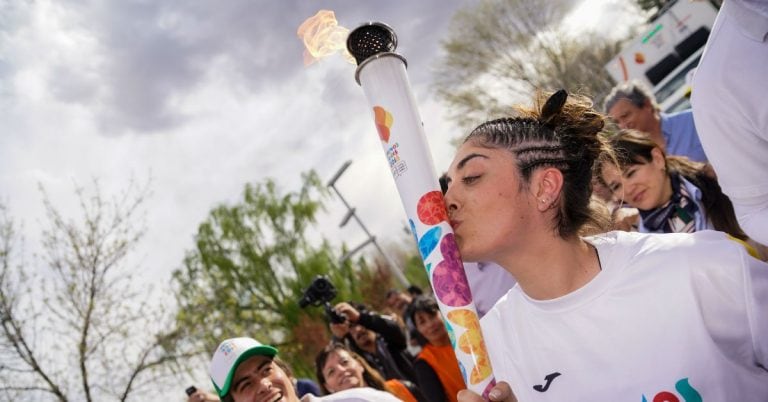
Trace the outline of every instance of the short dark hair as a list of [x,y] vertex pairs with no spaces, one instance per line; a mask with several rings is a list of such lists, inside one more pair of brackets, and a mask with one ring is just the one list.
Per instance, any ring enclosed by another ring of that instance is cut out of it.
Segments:
[[427,339],[415,328],[415,315],[420,312],[428,313],[430,315],[440,314],[438,303],[431,297],[426,295],[421,295],[414,298],[408,307],[405,314],[406,322],[410,322],[414,327],[411,334],[415,336],[417,342],[422,346],[429,343]]
[[410,294],[414,296],[422,295],[423,294],[423,290],[418,286],[414,285],[410,285],[409,287],[408,285],[407,292]]

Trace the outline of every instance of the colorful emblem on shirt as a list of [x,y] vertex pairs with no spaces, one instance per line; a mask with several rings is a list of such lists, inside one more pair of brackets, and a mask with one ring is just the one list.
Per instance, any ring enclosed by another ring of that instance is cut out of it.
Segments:
[[684,378],[676,382],[675,389],[679,395],[683,397],[682,401],[675,393],[668,391],[663,391],[656,393],[654,397],[649,401],[644,394],[642,397],[642,402],[704,402],[698,391],[690,384],[688,378]]

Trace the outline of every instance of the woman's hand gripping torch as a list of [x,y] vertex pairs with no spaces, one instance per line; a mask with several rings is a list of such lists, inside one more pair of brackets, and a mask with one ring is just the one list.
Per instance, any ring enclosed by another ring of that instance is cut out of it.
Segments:
[[488,399],[488,392],[495,383],[490,362],[480,328],[479,320],[444,203],[421,121],[406,73],[406,60],[395,52],[398,41],[393,30],[385,24],[373,22],[359,27],[350,33],[347,40],[347,48],[357,61],[356,80],[360,84],[373,111],[374,121],[394,179],[425,267],[446,325],[461,370],[468,388]]

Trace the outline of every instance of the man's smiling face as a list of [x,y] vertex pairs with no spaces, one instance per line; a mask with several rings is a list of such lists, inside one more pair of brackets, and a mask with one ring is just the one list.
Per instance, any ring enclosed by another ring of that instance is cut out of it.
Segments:
[[230,393],[235,402],[299,402],[291,378],[268,356],[254,356],[239,365],[234,374]]

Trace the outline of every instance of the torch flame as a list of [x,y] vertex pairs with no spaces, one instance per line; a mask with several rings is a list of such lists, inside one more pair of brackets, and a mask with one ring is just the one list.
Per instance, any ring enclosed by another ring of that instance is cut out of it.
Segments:
[[304,65],[307,66],[323,58],[331,55],[337,52],[342,52],[342,54],[348,62],[355,64],[354,58],[349,53],[346,48],[346,39],[349,33],[349,29],[339,25],[332,10],[320,10],[317,14],[305,20],[299,27],[297,31],[297,35],[303,42],[305,46],[304,55]]

